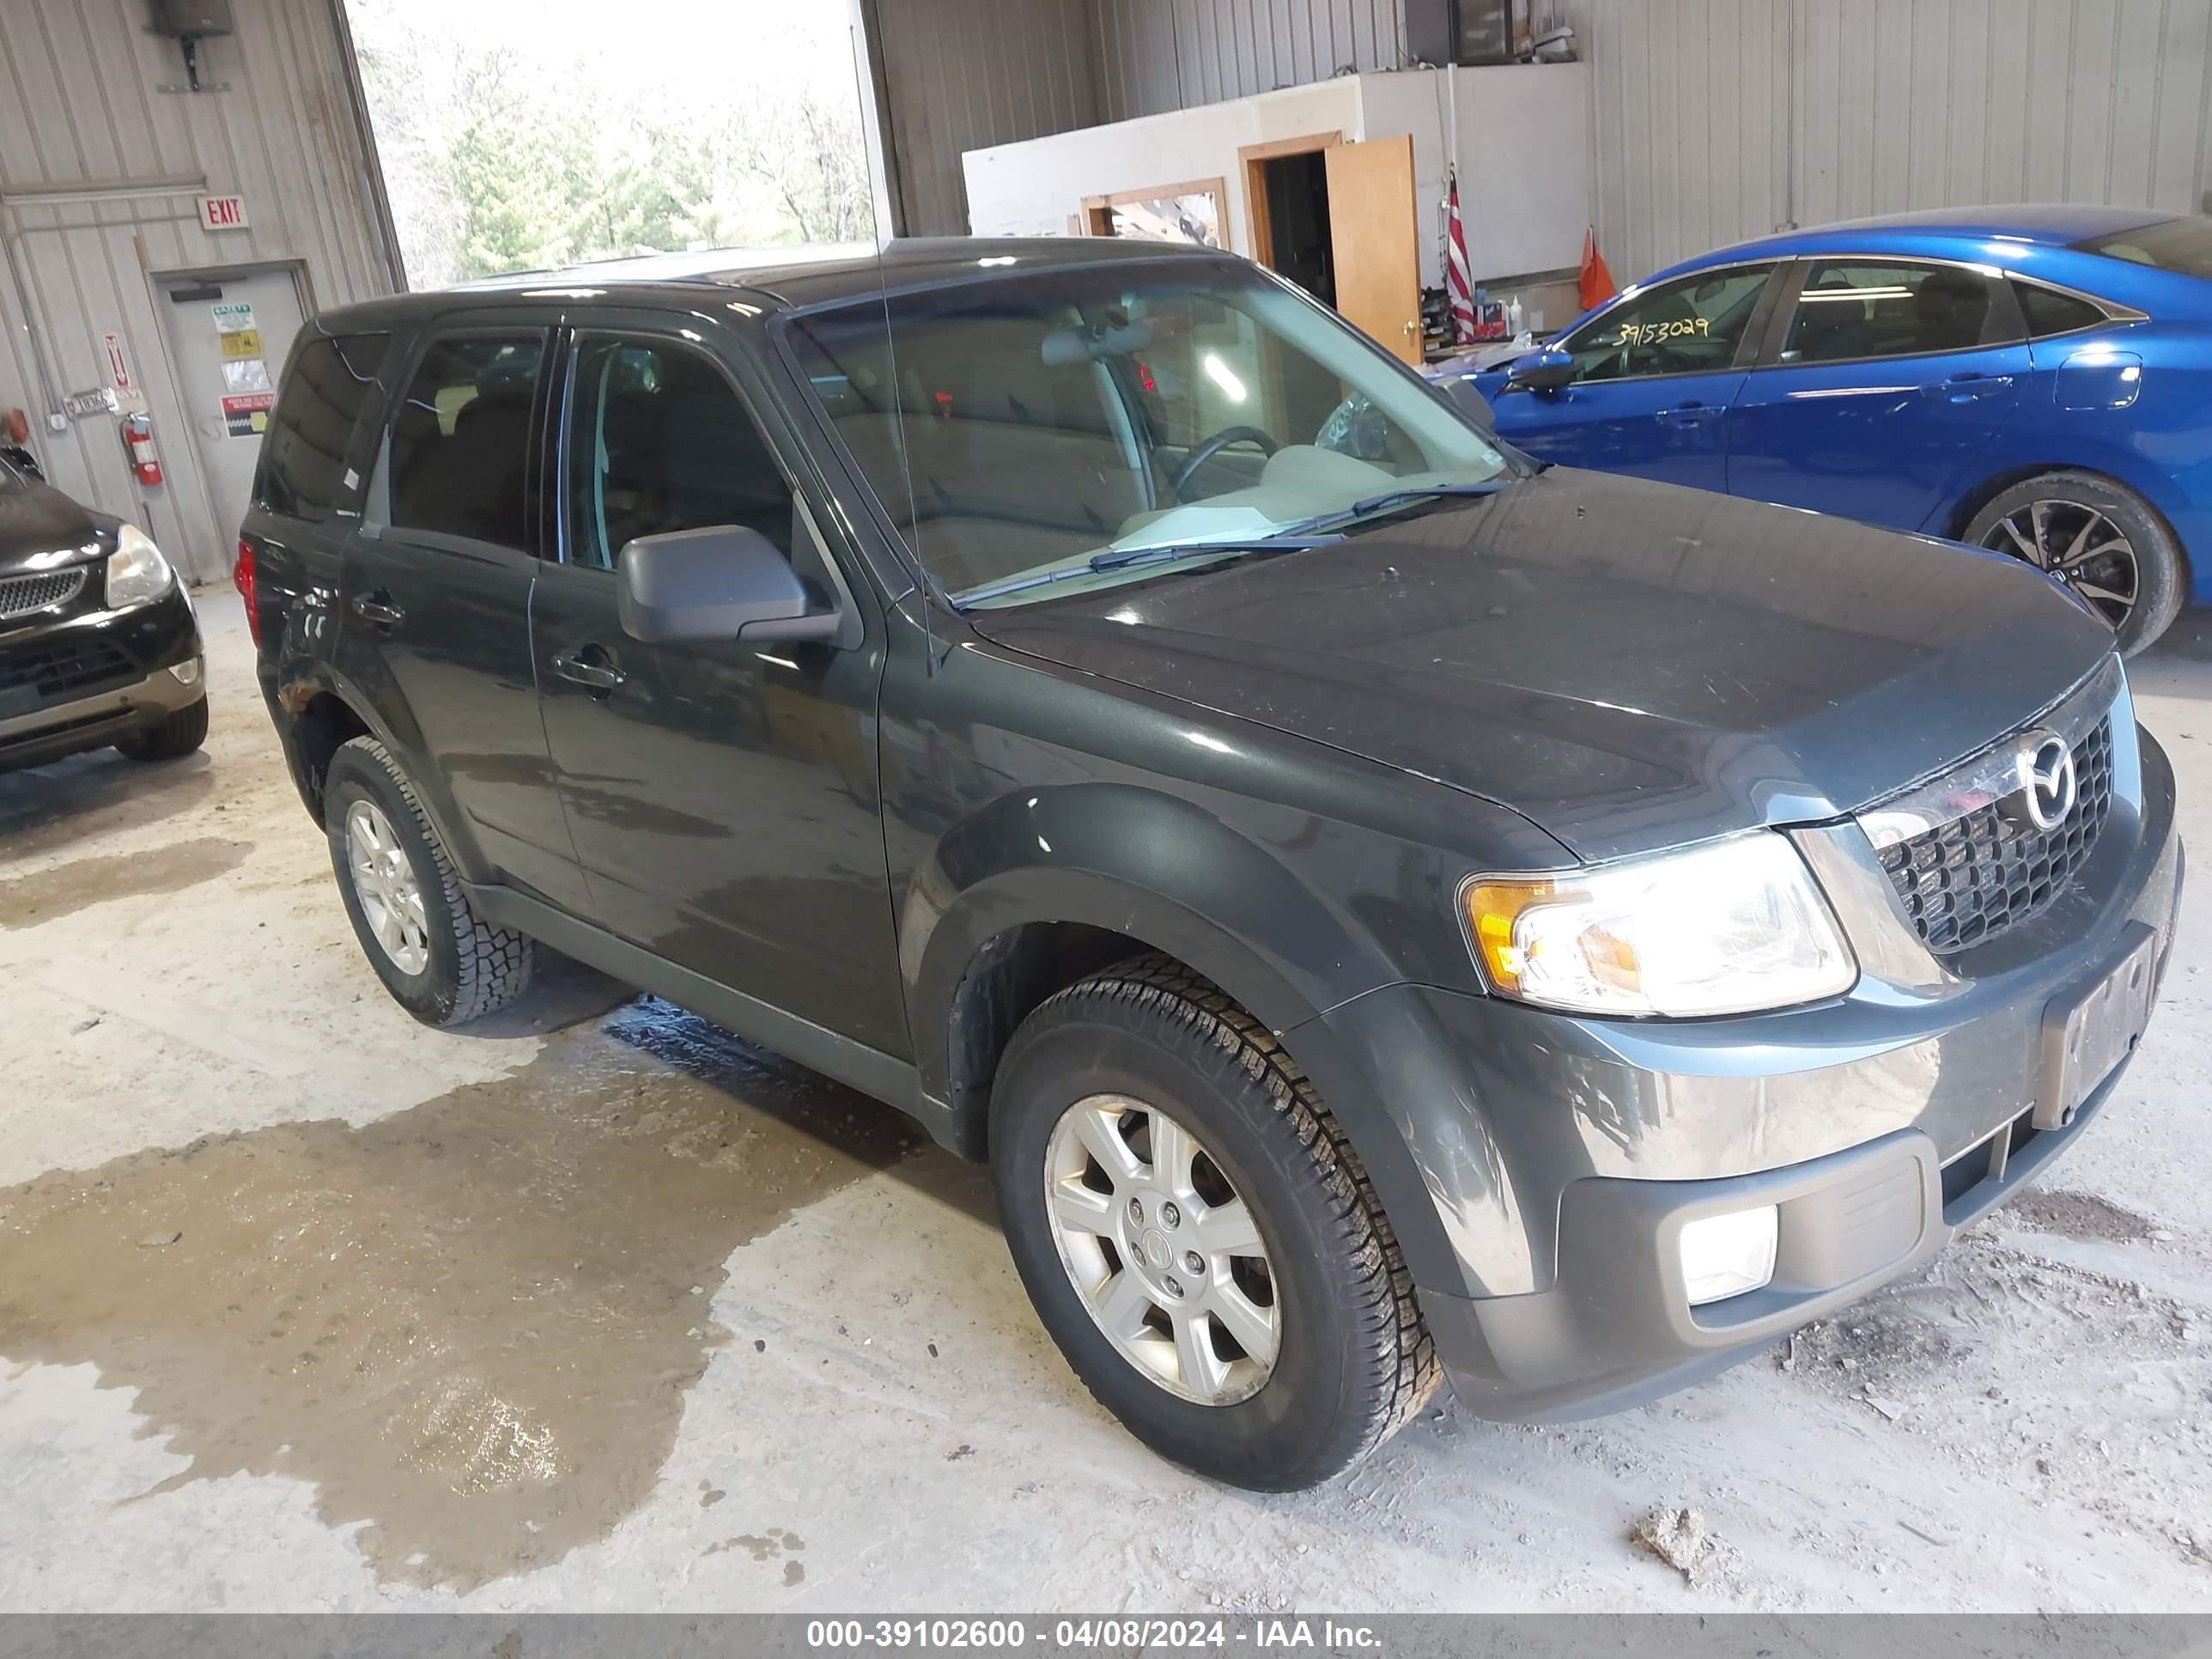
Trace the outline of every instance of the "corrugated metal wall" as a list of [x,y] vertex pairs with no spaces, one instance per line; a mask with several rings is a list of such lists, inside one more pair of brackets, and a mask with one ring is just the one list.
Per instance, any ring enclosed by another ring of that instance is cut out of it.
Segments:
[[[265,262],[302,262],[309,305],[325,307],[388,291],[394,283],[330,0],[233,0],[236,33],[202,46],[202,79],[229,88],[188,95],[155,90],[184,78],[177,46],[147,33],[144,0],[4,0],[0,51],[0,224],[29,295],[27,319],[12,281],[0,274],[0,405],[21,405],[33,415],[33,445],[55,484],[86,501],[144,525],[196,579],[214,580],[227,569],[234,526],[218,523],[186,416],[176,395],[149,274]],[[103,335],[118,332],[149,405],[167,482],[142,489],[128,471],[113,416],[94,416],[57,435],[42,426],[47,395],[107,384]],[[206,192],[245,196],[251,228],[214,234],[201,230],[191,195],[100,193],[95,198],[51,203],[41,195],[157,175],[162,182],[204,175]],[[38,329],[56,386],[44,389],[28,325]]]
[[876,0],[874,42],[881,60],[888,143],[897,171],[891,185],[909,234],[961,234],[969,228],[961,158],[966,150],[1091,125],[1109,118],[1100,113],[1088,0]]
[[1344,70],[1371,70],[1401,66],[1403,52],[1403,0],[1092,0],[1101,121],[1111,122],[1329,79]]
[[1598,231],[1610,269],[1625,282],[1698,251],[1779,228],[1925,206],[2043,200],[2107,202],[2196,213],[2212,179],[2212,136],[2207,127],[2210,0],[1587,0],[1563,6],[1594,66]]

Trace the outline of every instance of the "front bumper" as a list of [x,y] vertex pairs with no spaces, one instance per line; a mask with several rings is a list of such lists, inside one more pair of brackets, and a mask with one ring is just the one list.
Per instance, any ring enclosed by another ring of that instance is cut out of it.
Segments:
[[[1684,1022],[1595,1021],[1424,987],[1400,986],[1346,1003],[1324,1018],[1330,1036],[1389,1104],[1431,1205],[1400,1231],[1441,1360],[1468,1408],[1487,1418],[1535,1421],[1615,1411],[1709,1376],[1926,1261],[1965,1225],[2031,1180],[2094,1121],[2117,1086],[2125,1061],[2096,1086],[2069,1123],[2035,1128],[2045,1007],[2092,982],[2148,932],[2160,975],[2168,959],[2183,872],[2170,766],[2147,736],[2123,801],[2067,897],[2030,922],[1916,981],[1904,956],[1862,952],[1863,981],[1847,998],[1784,1013]],[[1776,1204],[1781,1233],[1774,1280],[1767,1288],[1692,1310],[1683,1283],[1678,1242],[1683,1225],[1702,1215]],[[1847,825],[1824,853],[1857,844],[1876,878],[1845,896],[1846,869],[1813,859],[1856,942],[1882,922],[1849,910],[1894,902],[1862,835]]]
[[[179,584],[169,595],[126,612],[93,611],[51,625],[0,635],[0,772],[36,765],[104,746],[165,718],[206,696],[202,642],[189,597]],[[186,664],[200,665],[187,683],[171,671]]]

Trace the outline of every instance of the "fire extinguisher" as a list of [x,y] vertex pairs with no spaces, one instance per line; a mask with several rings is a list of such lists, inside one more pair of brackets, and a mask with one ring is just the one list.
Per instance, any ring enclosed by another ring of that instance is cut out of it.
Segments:
[[133,413],[125,416],[121,423],[124,441],[131,467],[138,482],[144,485],[161,485],[164,481],[159,457],[154,444],[149,417],[145,413]]

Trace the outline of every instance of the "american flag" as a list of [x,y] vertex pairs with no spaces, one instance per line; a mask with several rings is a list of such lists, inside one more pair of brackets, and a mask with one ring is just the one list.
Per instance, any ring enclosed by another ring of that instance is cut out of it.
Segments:
[[1462,219],[1455,168],[1449,176],[1447,240],[1447,283],[1455,343],[1465,346],[1476,341],[1476,316],[1470,266]]

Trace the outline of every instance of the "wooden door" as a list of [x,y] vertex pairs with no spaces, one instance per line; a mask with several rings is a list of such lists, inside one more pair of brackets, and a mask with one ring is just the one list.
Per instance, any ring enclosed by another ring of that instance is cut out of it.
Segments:
[[1342,316],[1409,364],[1421,362],[1419,238],[1412,137],[1401,136],[1331,147],[1324,151],[1337,307]]

